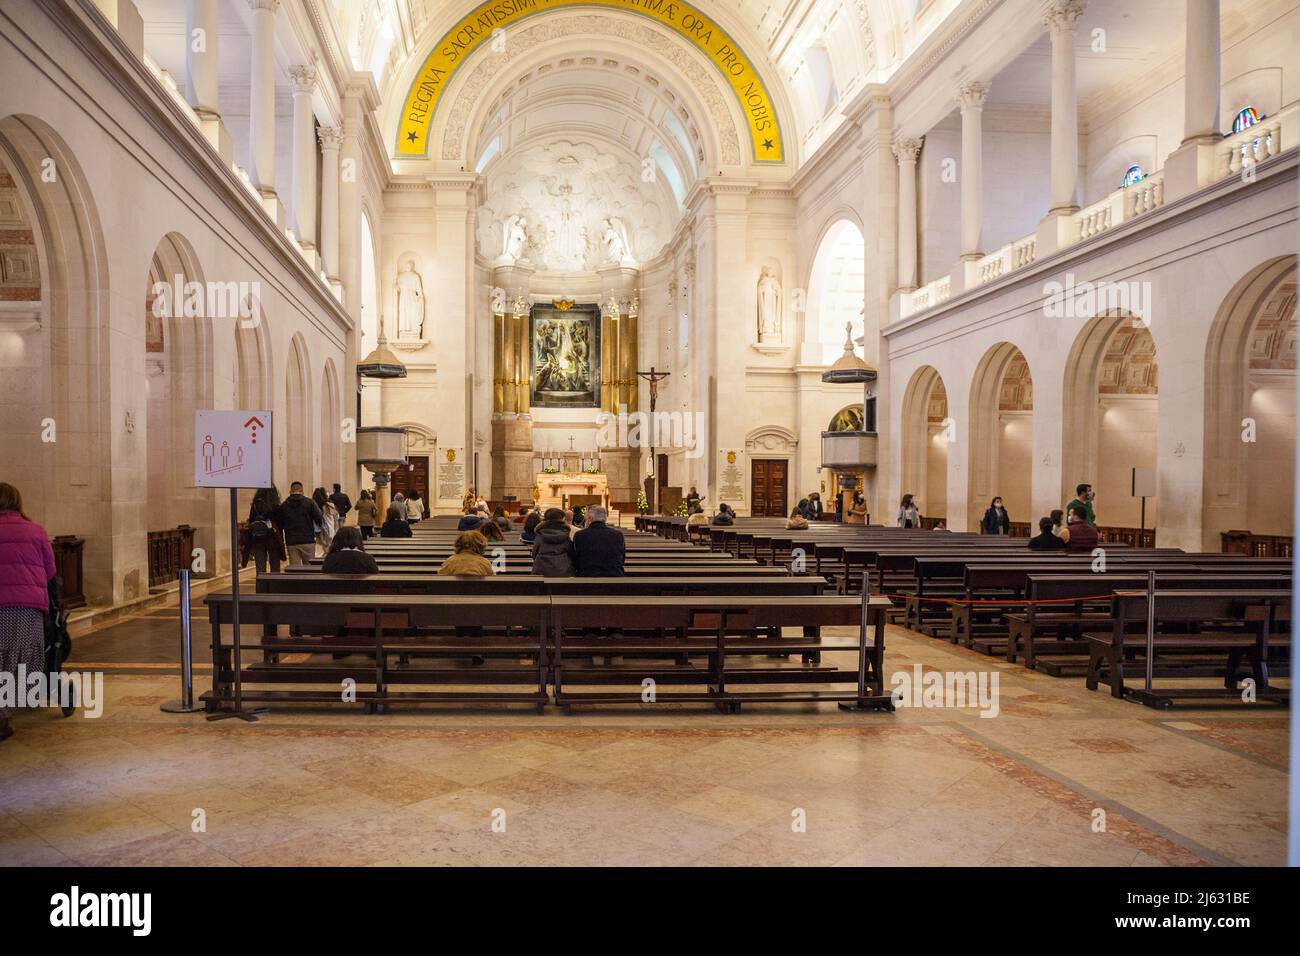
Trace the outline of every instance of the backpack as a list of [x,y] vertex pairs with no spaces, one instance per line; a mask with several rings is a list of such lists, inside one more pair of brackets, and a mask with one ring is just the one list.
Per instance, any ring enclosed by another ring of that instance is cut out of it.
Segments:
[[269,538],[273,533],[273,528],[270,521],[264,518],[260,518],[249,522],[247,529],[248,535],[251,540],[258,541],[263,541]]

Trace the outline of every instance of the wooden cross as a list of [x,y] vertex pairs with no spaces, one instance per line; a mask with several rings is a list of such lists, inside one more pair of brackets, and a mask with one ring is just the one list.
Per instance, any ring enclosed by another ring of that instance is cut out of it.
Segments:
[[659,371],[653,365],[648,372],[638,371],[636,375],[647,380],[649,384],[651,423],[651,457],[653,481],[652,480],[651,513],[658,514],[658,467],[656,449],[654,443],[655,433],[653,425],[653,417],[657,402],[658,383],[669,377],[671,373]]

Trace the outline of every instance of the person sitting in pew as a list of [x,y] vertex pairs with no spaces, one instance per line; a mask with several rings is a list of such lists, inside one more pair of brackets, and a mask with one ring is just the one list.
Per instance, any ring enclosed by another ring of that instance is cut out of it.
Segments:
[[1049,514],[1053,523],[1053,533],[1064,542],[1068,544],[1070,537],[1070,533],[1064,518],[1064,512],[1060,509],[1055,509]]
[[626,551],[626,541],[622,532],[607,526],[607,510],[601,505],[592,505],[587,510],[587,525],[575,535],[573,542],[577,575],[581,577],[600,577],[623,576]]
[[465,514],[459,519],[457,527],[458,532],[468,531],[477,529],[481,523],[482,519],[478,514],[472,503],[466,510]]
[[378,574],[379,570],[376,560],[364,551],[361,533],[357,526],[344,526],[335,534],[321,568],[323,573],[336,574]]
[[713,516],[712,523],[715,526],[729,526],[734,524],[735,514],[734,510],[724,502],[719,505],[718,512]]
[[542,520],[536,527],[536,537],[533,543],[532,553],[533,559],[532,574],[555,577],[574,577],[576,569],[574,545],[570,533],[570,527],[565,520],[565,512],[557,508],[549,508],[545,513]]
[[1098,544],[1099,536],[1095,527],[1088,523],[1086,510],[1083,506],[1077,505],[1069,509],[1069,539],[1067,543],[1068,550],[1074,552],[1091,552]]
[[688,527],[705,526],[709,526],[709,519],[700,505],[696,503],[688,515],[686,523]]
[[479,531],[469,531],[459,534],[453,545],[454,553],[445,560],[437,571],[438,575],[457,575],[488,576],[494,573],[491,562],[484,556],[487,546],[487,539]]
[[486,540],[496,542],[504,542],[504,533],[499,525],[495,521],[489,520],[481,523],[476,530],[480,534],[484,536]]
[[541,515],[539,511],[535,509],[526,516],[520,538],[523,543],[532,543],[536,538],[536,529],[541,520]]
[[390,505],[386,513],[386,519],[379,532],[379,536],[383,538],[409,538],[413,537],[410,526],[397,505]]
[[1028,549],[1038,551],[1066,550],[1066,542],[1054,533],[1054,523],[1052,517],[1042,517],[1039,522],[1040,534],[1030,539],[1028,543]]
[[808,519],[797,506],[791,513],[787,521],[786,526],[787,530],[807,530],[809,526]]

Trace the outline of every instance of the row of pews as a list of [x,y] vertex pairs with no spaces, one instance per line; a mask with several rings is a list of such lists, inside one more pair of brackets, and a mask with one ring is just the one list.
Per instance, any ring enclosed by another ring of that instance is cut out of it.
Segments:
[[[1091,690],[1105,683],[1113,694],[1163,708],[1180,699],[1269,700],[1286,703],[1289,691],[1270,682],[1279,674],[1290,675],[1291,560],[1106,544],[1102,553],[1029,552],[1026,539],[941,531],[906,531],[876,526],[814,525],[805,531],[786,531],[783,520],[741,519],[731,527],[688,528],[681,518],[642,518],[637,525],[668,540],[693,542],[700,548],[773,567],[791,566],[835,580],[838,594],[864,590],[890,601],[886,616],[909,629],[1054,675],[1083,677]],[[1211,677],[1211,687],[1189,682]],[[1153,631],[1152,653],[1148,653],[1148,630]],[[1243,679],[1253,682],[1243,695]]]
[[455,519],[431,519],[418,524],[411,539],[370,539],[365,546],[381,570],[375,575],[326,575],[314,564],[258,576],[255,593],[239,596],[239,640],[234,639],[235,601],[230,592],[207,596],[213,660],[213,687],[203,698],[207,711],[217,713],[244,703],[351,704],[376,714],[397,706],[429,704],[559,706],[566,712],[583,705],[675,703],[709,705],[724,713],[736,713],[744,703],[839,703],[845,710],[893,710],[883,679],[886,598],[846,594],[826,578],[648,533],[627,531],[626,575],[612,578],[542,577],[531,574],[531,551],[514,530],[488,553],[499,573],[486,577],[438,576],[437,569],[453,550]]

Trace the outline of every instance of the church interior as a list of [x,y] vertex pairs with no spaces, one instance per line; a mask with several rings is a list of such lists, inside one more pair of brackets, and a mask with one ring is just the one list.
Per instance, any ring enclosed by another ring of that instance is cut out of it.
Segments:
[[[1264,866],[1300,865],[1289,670],[1296,471],[1300,2],[1292,0],[145,0],[0,0],[0,866]],[[374,571],[329,571],[343,551]]]

